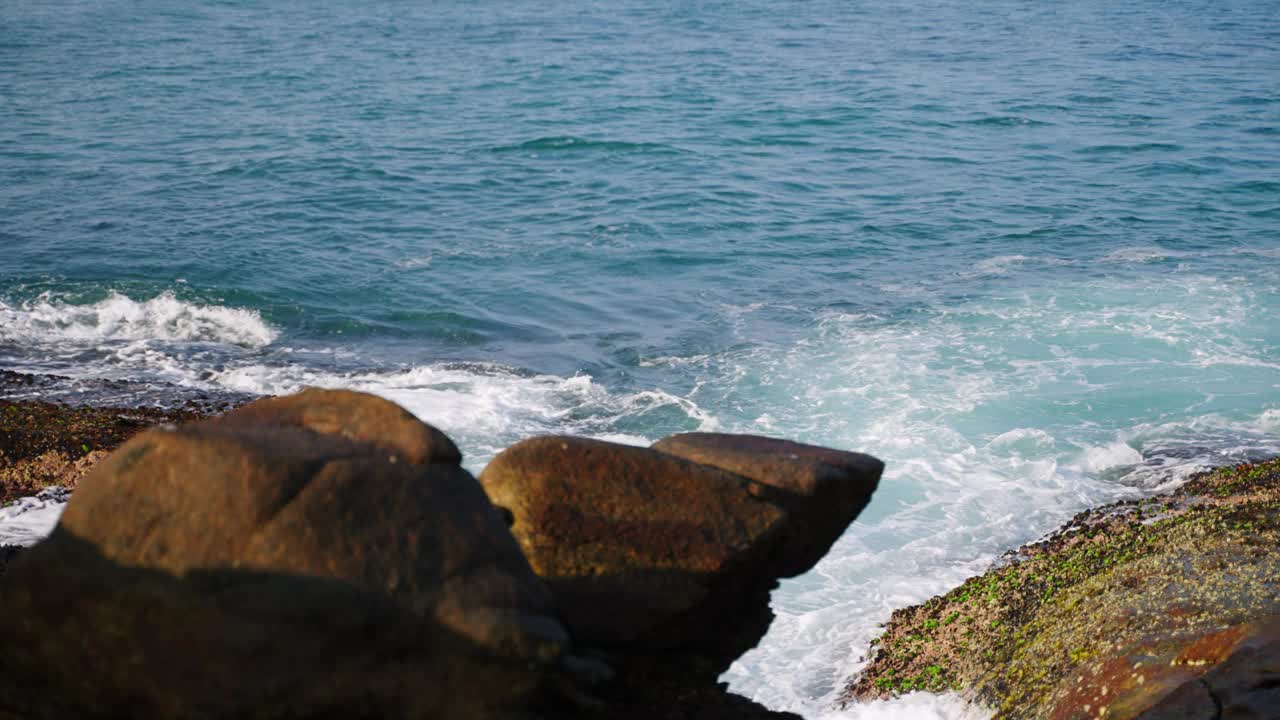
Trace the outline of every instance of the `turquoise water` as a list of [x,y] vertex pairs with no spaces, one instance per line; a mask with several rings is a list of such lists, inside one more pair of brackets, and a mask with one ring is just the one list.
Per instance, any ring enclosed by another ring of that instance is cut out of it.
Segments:
[[[502,446],[533,433],[573,432],[637,443],[696,428],[766,433],[872,452],[889,462],[877,499],[816,571],[781,588],[771,635],[727,674],[734,689],[776,707],[820,717],[891,609],[940,591],[1085,506],[1170,485],[1197,466],[1280,453],[1280,16],[1272,2],[914,2],[553,3],[67,2],[0,5],[0,368],[164,382],[208,390],[283,392],[308,384],[357,387],[389,396],[456,436],[476,470]],[[954,717],[955,704],[938,698],[856,708],[844,716]]]

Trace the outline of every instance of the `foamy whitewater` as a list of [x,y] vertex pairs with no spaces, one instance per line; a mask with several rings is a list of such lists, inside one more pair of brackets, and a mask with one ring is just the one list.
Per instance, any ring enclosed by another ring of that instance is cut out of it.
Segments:
[[[311,386],[355,388],[391,398],[454,437],[474,472],[508,444],[538,433],[568,433],[638,444],[692,429],[758,433],[872,453],[888,464],[874,501],[813,572],[781,584],[770,634],[725,674],[733,691],[810,718],[982,718],[953,697],[920,695],[838,711],[833,702],[891,611],[948,589],[1089,506],[1169,489],[1198,468],[1280,454],[1280,16],[1271,0],[1165,3],[922,0],[905,3],[769,2],[422,3],[373,8],[361,3],[152,2],[126,7],[57,0],[0,4],[0,367],[69,377],[5,393],[74,402],[166,404],[185,393],[270,394]],[[56,497],[0,509],[0,542],[32,543],[57,521]]]

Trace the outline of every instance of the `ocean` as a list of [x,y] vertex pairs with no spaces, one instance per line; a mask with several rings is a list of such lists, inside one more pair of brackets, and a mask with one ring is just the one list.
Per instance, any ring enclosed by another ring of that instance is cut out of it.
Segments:
[[891,611],[946,590],[1088,506],[1153,493],[1206,466],[1280,454],[1280,15],[1271,0],[1079,2],[921,0],[917,2],[386,2],[49,0],[0,3],[0,369],[151,383],[148,403],[176,386],[211,393],[284,393],[309,385],[358,388],[393,399],[456,438],[472,471],[518,438],[563,432],[638,444],[692,429],[758,433],[872,453],[888,464],[875,500],[816,569],[776,590],[772,630],[724,676],[733,691],[810,718],[958,718],[970,715],[954,697],[921,695],[837,711],[833,701]]

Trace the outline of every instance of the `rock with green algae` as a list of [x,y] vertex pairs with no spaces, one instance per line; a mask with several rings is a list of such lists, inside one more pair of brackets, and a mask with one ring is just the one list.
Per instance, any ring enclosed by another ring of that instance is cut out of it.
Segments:
[[1121,503],[1082,513],[1053,535],[1012,554],[1010,561],[925,604],[894,612],[868,666],[850,682],[843,699],[847,703],[921,690],[954,690],[994,709],[996,718],[1273,718],[1280,716],[1280,459],[1229,467],[1198,475],[1173,494]]
[[0,400],[0,505],[34,493],[46,487],[55,486],[73,488],[108,452],[147,427],[159,424],[192,421],[209,414],[203,409],[115,408],[76,407],[31,400]]

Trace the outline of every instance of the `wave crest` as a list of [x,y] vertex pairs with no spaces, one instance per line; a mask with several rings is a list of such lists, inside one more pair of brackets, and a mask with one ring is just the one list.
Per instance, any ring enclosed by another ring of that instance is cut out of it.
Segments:
[[267,346],[277,338],[278,331],[265,322],[257,311],[216,305],[204,305],[180,300],[171,291],[140,302],[116,291],[99,302],[85,305],[74,304],[56,298],[47,292],[32,300],[14,305],[0,301],[0,340],[42,344],[68,341],[79,344],[126,340],[151,340],[219,343],[254,348]]

